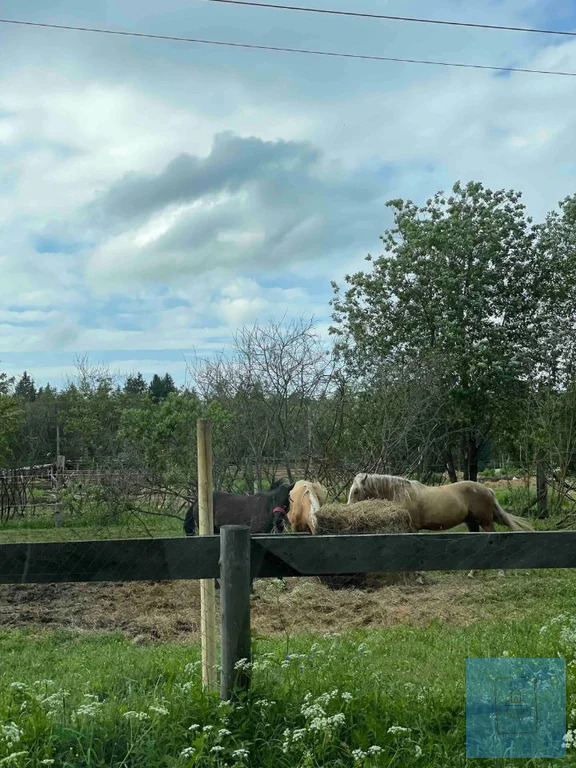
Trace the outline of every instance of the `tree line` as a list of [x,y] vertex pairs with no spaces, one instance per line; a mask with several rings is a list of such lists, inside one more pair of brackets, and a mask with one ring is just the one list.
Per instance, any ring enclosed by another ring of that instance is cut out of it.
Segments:
[[56,423],[60,425],[61,454],[88,465],[142,468],[167,482],[194,483],[196,417],[208,416],[213,420],[216,483],[225,488],[262,486],[274,475],[318,477],[339,491],[357,470],[409,474],[433,483],[441,472],[474,480],[482,466],[505,459],[526,471],[554,472],[564,484],[574,468],[576,441],[576,195],[566,199],[537,224],[528,216],[519,192],[489,189],[478,183],[456,184],[448,195],[440,192],[420,206],[409,200],[390,201],[394,224],[382,237],[383,253],[367,257],[367,267],[346,277],[343,285],[333,284],[331,342],[322,339],[309,319],[241,328],[224,354],[197,362],[189,369],[190,386],[176,387],[169,373],[146,380],[139,372],[119,382],[105,369],[80,361],[75,379],[63,388],[37,387],[26,372],[17,382],[0,373],[0,467],[44,462],[54,456]]

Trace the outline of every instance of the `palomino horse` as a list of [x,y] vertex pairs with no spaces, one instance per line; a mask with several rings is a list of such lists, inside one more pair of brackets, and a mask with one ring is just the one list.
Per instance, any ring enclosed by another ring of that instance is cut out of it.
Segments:
[[463,523],[473,532],[483,531],[494,532],[494,520],[514,531],[533,531],[532,526],[522,519],[503,510],[491,489],[472,481],[463,481],[441,486],[426,486],[416,481],[411,481],[406,478],[388,475],[371,475],[363,473],[356,475],[349,493],[349,503],[367,498],[384,498],[397,501],[408,509],[415,529],[446,530]]
[[309,531],[315,535],[317,531],[316,513],[325,502],[328,494],[327,490],[321,483],[303,480],[296,482],[290,492],[290,506],[287,517],[292,529],[297,532],[304,532]]

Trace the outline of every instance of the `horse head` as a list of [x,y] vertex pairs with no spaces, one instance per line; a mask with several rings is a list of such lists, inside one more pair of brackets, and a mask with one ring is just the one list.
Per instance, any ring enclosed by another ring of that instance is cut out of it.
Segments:
[[368,477],[368,473],[362,473],[356,475],[350,489],[347,502],[349,504],[357,502],[366,499],[366,485]]
[[273,498],[273,502],[275,506],[283,509],[287,514],[290,504],[290,493],[295,484],[288,485],[283,482],[279,482],[270,488],[274,491]]

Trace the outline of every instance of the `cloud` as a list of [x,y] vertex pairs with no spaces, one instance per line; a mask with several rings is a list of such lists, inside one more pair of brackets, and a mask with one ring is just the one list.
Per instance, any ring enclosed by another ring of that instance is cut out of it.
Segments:
[[342,169],[326,161],[319,149],[302,142],[270,141],[224,133],[216,136],[210,153],[204,158],[181,155],[173,160],[156,177],[133,174],[116,183],[89,207],[91,214],[107,221],[113,218],[125,231],[107,237],[92,256],[88,274],[90,279],[109,288],[117,282],[144,283],[160,279],[169,284],[185,275],[197,276],[218,268],[281,270],[295,262],[310,262],[340,253],[359,242],[359,224],[373,218],[377,207],[381,207],[382,183],[369,173],[342,175]]
[[227,132],[216,135],[210,153],[204,158],[183,154],[176,157],[157,175],[130,173],[112,185],[106,193],[95,200],[88,208],[96,220],[130,223],[134,220],[140,220],[172,204],[193,201],[220,192],[236,192],[251,180],[259,176],[290,173],[297,174],[304,171],[318,159],[318,152],[302,143],[283,141],[267,142],[255,137],[245,138]]
[[[404,196],[419,202],[458,179],[523,190],[530,212],[537,218],[576,187],[575,104],[572,79],[489,73],[278,54],[24,28],[0,29],[3,56],[0,102],[0,351],[21,350],[28,361],[85,349],[106,359],[139,360],[146,350],[167,350],[175,361],[178,349],[217,350],[227,345],[237,325],[284,316],[316,315],[324,332],[329,318],[330,281],[362,267],[366,252],[380,253],[379,236],[391,222],[385,200]],[[195,36],[413,57],[576,71],[576,43],[543,36],[375,22],[199,4],[191,16],[190,2],[79,4],[64,0],[48,12],[40,1],[4,0],[5,15],[57,22],[149,30],[163,34],[193,32]],[[474,7],[474,21],[525,26],[574,26],[574,10],[570,3],[549,5],[530,0],[491,0]],[[457,0],[438,0],[433,16],[469,21],[471,8]],[[420,0],[389,0],[387,13],[421,15]],[[372,11],[370,0],[357,0],[358,10]]]

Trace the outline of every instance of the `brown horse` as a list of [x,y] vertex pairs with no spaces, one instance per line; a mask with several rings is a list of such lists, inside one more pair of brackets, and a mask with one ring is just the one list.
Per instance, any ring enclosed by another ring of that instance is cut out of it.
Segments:
[[290,506],[287,517],[292,529],[297,532],[304,532],[308,531],[313,534],[317,534],[317,528],[316,513],[325,502],[328,494],[327,490],[321,483],[303,480],[296,482],[290,492]]

